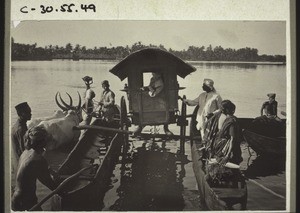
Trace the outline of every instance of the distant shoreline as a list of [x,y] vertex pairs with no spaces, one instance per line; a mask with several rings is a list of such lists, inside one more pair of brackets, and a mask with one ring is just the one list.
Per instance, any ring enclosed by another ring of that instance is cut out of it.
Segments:
[[248,64],[265,65],[286,65],[286,63],[284,62],[279,62],[263,61],[185,61],[191,64]]
[[[265,65],[286,65],[286,63],[285,62],[281,62],[263,61],[198,61],[186,60],[187,63],[194,64],[246,64]],[[81,59],[75,60],[66,58],[64,59],[26,59],[16,60],[12,60],[12,62],[16,61],[107,61],[111,62],[114,61],[118,62],[122,60],[123,59]]]

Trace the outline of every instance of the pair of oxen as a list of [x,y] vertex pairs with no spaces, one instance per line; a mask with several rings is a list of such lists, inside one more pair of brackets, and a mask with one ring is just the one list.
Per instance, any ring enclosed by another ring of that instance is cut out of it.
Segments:
[[[71,96],[67,93],[71,103],[68,104],[62,99],[60,94],[61,93],[57,92],[55,98],[56,103],[61,110],[56,110],[52,116],[42,118],[32,119],[28,124],[28,128],[31,128],[35,126],[43,126],[47,131],[49,136],[47,139],[47,143],[46,150],[53,150],[58,148],[62,146],[78,140],[80,136],[80,131],[76,130],[73,130],[73,127],[78,125],[83,119],[82,117],[81,98],[80,94],[78,93],[79,98],[79,102],[77,106],[73,106],[73,101]],[[59,103],[58,96],[60,100],[62,104]]]

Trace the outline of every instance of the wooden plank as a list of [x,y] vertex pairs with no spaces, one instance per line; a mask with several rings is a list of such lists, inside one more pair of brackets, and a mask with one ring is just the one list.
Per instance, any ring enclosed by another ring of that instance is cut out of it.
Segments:
[[[101,131],[105,131],[118,133],[129,134],[133,134],[133,131],[118,129],[106,127],[101,126],[87,125],[81,125],[79,126],[74,126],[73,129],[75,130],[92,129]],[[169,136],[165,134],[152,134],[140,133],[138,136],[145,138],[157,138],[170,139],[174,139],[178,140],[182,138],[185,139],[189,140],[193,137],[188,136],[184,136],[176,135]]]
[[212,189],[219,198],[222,199],[227,198],[225,199],[237,198],[241,198],[245,196],[245,189],[229,188],[212,188]]

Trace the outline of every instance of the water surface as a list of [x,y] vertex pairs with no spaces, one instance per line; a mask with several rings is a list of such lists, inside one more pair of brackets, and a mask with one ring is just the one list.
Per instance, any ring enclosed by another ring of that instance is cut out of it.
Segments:
[[[179,144],[170,140],[166,145],[167,149],[164,153],[160,152],[144,151],[140,154],[132,154],[132,162],[124,173],[121,163],[117,165],[114,174],[111,185],[103,201],[103,210],[170,210],[183,211],[203,210],[204,206],[200,206],[196,183],[192,168],[192,163],[188,162],[183,164],[177,161],[174,154],[178,148]],[[116,102],[119,103],[121,96],[126,94],[120,91],[128,80],[122,81],[108,71],[118,62],[114,61],[101,61],[89,60],[83,61],[58,60],[54,61],[18,61],[12,62],[11,77],[11,122],[15,122],[17,117],[13,106],[26,100],[32,108],[32,118],[50,116],[57,108],[54,99],[56,92],[60,91],[66,100],[67,96],[63,92],[70,92],[76,105],[78,103],[77,90],[83,96],[85,88],[82,78],[87,75],[92,76],[94,80],[92,87],[96,94],[95,100],[99,100],[102,89],[100,84],[104,79],[109,80],[112,89],[116,95]],[[212,78],[215,82],[215,88],[221,95],[223,99],[229,99],[236,104],[236,117],[258,117],[262,103],[267,100],[266,93],[277,93],[278,112],[286,110],[286,67],[282,65],[233,64],[191,62],[197,70],[189,75],[184,79],[178,77],[178,81],[181,87],[187,88],[180,91],[180,95],[186,95],[188,99],[193,99],[200,95],[203,78]],[[277,210],[285,208],[286,179],[285,174],[285,159],[274,162],[270,159],[265,159],[256,156],[254,151],[250,157],[246,144],[242,144],[243,160],[241,166],[246,176],[252,181],[248,181],[248,210]],[[50,191],[39,183],[38,188],[39,200],[46,196]],[[170,128],[175,134],[179,134],[179,127],[171,124]],[[186,143],[186,150],[187,158],[190,159],[190,144]],[[144,147],[138,141],[132,141],[131,145],[137,147]],[[48,202],[43,206],[44,210],[51,210]],[[52,167],[57,167],[55,157],[53,157]],[[273,194],[259,186],[261,185],[274,192]],[[188,113],[192,112],[193,108],[188,106]],[[144,131],[150,131],[150,127],[146,127]],[[158,131],[162,132],[162,127],[158,127]],[[146,142],[145,146],[150,145]]]

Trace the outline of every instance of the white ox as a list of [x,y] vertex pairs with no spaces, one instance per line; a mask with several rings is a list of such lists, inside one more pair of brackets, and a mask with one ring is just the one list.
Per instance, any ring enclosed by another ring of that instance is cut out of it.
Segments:
[[[70,96],[70,105],[66,104],[62,99],[59,92],[55,96],[56,103],[63,111],[64,116],[46,120],[42,120],[37,126],[42,126],[48,131],[49,137],[47,141],[46,150],[51,150],[59,148],[63,145],[78,141],[81,132],[77,130],[73,130],[73,127],[78,125],[82,121],[81,98],[78,92],[79,99],[79,103],[76,107],[72,105],[72,98]],[[58,94],[63,105],[60,104],[57,99]]]
[[67,115],[67,111],[57,110],[55,110],[53,115],[46,117],[33,119],[29,121],[27,125],[29,129],[40,124],[42,121],[46,121],[55,119],[65,117]]

